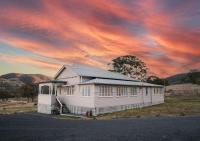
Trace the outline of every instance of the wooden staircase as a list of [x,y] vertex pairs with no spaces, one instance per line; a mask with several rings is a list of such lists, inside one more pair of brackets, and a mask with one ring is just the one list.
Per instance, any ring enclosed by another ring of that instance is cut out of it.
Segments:
[[61,102],[59,98],[59,97],[56,96],[56,100],[58,104],[58,107],[59,111],[58,109],[59,114],[66,114],[70,113],[70,112],[66,105]]

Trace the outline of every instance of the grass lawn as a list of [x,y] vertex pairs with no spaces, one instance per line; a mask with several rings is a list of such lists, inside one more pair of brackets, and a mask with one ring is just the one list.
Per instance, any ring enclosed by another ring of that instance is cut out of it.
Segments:
[[36,112],[37,108],[37,106],[33,103],[28,103],[24,101],[8,101],[6,102],[0,102],[0,114],[10,114],[27,112]]
[[138,117],[142,117],[165,116],[175,116],[200,115],[200,96],[172,96],[170,97],[165,97],[165,103],[148,107],[143,108],[139,109],[133,109],[117,112],[100,115],[96,118],[101,119],[108,119],[119,118]]

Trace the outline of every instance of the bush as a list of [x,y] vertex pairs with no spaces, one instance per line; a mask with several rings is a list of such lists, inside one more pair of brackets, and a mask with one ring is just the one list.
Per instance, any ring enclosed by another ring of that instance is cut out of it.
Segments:
[[161,116],[160,113],[158,113],[154,116],[159,117]]
[[185,116],[185,114],[186,113],[182,112],[181,111],[180,116]]
[[140,115],[135,116],[138,118],[139,118],[142,116]]

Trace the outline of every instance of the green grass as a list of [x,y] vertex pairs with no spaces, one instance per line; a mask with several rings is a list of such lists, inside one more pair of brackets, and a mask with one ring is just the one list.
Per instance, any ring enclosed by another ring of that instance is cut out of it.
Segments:
[[171,116],[176,116],[195,115],[200,115],[200,96],[175,96],[171,97],[165,97],[165,103],[148,107],[143,108],[139,109],[133,109],[117,112],[100,115],[96,118],[101,119],[109,119],[118,118],[137,117],[146,117]]

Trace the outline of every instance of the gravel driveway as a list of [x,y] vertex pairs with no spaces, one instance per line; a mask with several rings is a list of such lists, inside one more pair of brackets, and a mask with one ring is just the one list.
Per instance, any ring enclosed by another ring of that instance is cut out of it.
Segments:
[[7,140],[16,141],[79,141],[200,141],[200,116],[190,117],[162,117],[152,118],[130,119],[106,120],[64,120],[52,118],[51,116],[45,116],[38,114],[18,114],[14,115],[8,115],[0,116],[0,141],[9,141]]

